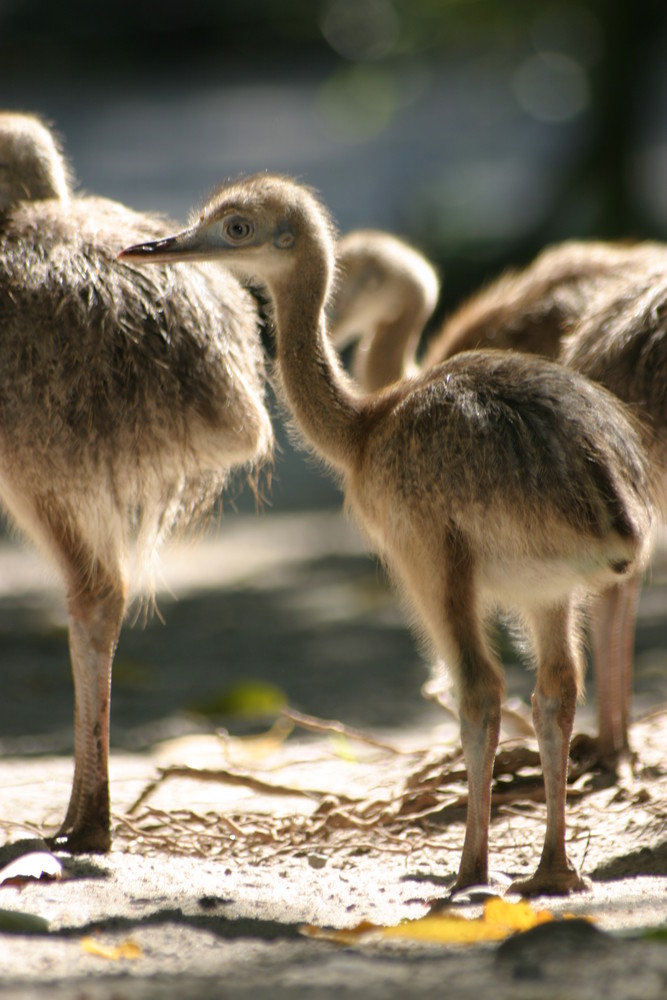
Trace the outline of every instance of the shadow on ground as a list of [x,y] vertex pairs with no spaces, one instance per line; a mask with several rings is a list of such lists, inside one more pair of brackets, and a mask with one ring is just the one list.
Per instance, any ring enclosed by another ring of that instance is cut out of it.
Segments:
[[[317,716],[339,718],[355,726],[390,727],[415,723],[430,709],[419,692],[429,672],[379,567],[367,557],[328,557],[309,561],[246,586],[220,591],[206,590],[176,599],[160,598],[160,615],[123,629],[115,660],[112,690],[112,745],[132,750],[179,731],[196,731],[222,724],[239,727],[238,720],[216,717],[216,707],[225,691],[236,684],[261,682],[278,687],[292,707]],[[64,612],[51,598],[5,598],[0,601],[0,657],[3,663],[4,698],[0,702],[0,731],[4,753],[70,750],[73,700]]]
[[618,880],[634,876],[667,876],[667,840],[653,848],[644,848],[613,859],[608,863],[599,866],[590,874],[593,880],[601,882]]

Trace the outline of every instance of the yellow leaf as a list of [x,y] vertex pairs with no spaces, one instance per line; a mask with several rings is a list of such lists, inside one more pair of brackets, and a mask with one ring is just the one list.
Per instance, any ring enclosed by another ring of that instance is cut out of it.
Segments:
[[327,928],[321,928],[314,925],[307,925],[300,928],[301,933],[308,937],[324,940],[343,945],[352,945],[370,934],[381,932],[384,929],[367,921],[364,921],[352,928],[337,929]]
[[307,935],[345,945],[349,945],[366,941],[370,938],[385,938],[447,944],[465,944],[486,941],[500,941],[514,933],[527,930],[537,925],[555,919],[548,910],[536,910],[526,901],[511,903],[494,896],[486,902],[482,917],[474,919],[465,918],[453,913],[431,914],[417,920],[405,921],[395,926],[381,927],[364,921],[354,928],[339,930],[326,930],[312,926],[303,929]]
[[553,920],[552,914],[546,910],[536,911],[525,899],[515,903],[505,901],[499,897],[493,897],[486,902],[482,919],[488,924],[506,928],[507,932],[524,931],[530,929],[538,924]]
[[415,921],[409,921],[399,925],[382,929],[382,937],[423,941],[421,942],[463,944],[484,941],[495,941],[504,939],[511,932],[506,928],[498,924],[488,923],[482,918],[476,920],[459,918],[452,916],[430,915]]
[[136,943],[129,939],[117,945],[105,945],[99,941],[90,937],[82,938],[81,947],[86,953],[110,960],[117,961],[123,959],[137,959],[143,956],[140,948]]

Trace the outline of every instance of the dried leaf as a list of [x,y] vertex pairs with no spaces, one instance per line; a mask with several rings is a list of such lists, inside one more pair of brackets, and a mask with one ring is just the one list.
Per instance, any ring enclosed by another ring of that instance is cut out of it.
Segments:
[[17,857],[0,869],[0,885],[4,886],[11,885],[21,885],[29,881],[44,879],[45,880],[59,880],[62,876],[62,866],[60,862],[54,855],[47,851],[31,851]]
[[81,940],[81,946],[83,951],[94,956],[114,961],[125,959],[136,959],[141,958],[143,954],[141,948],[133,941],[129,939],[117,945],[106,945],[94,938],[86,937]]
[[222,731],[217,734],[223,742],[226,753],[236,760],[240,758],[249,762],[260,761],[276,753],[283,745],[294,729],[294,724],[281,716],[275,722],[267,731],[256,735],[231,737]]

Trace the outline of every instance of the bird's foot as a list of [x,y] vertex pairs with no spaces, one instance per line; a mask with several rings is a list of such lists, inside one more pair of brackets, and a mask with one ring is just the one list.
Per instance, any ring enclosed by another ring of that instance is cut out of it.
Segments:
[[638,764],[637,754],[627,745],[617,747],[610,745],[599,737],[594,737],[580,732],[571,741],[569,753],[570,759],[570,774],[575,776],[589,772],[592,776],[591,780],[592,786],[598,789],[606,788],[632,779]]
[[509,891],[524,896],[557,895],[568,895],[573,892],[580,892],[587,891],[591,886],[590,880],[579,875],[575,868],[568,862],[566,866],[558,867],[543,867],[539,866],[534,875],[527,879],[521,880],[516,880],[511,883]]
[[72,854],[95,853],[100,854],[107,853],[111,848],[109,791],[107,777],[95,784],[92,792],[83,793],[75,780],[72,794],[65,818],[59,830],[49,842],[52,849],[64,851]]
[[47,843],[52,850],[75,854],[93,853],[100,854],[108,853],[111,846],[111,837],[109,828],[103,824],[87,824],[69,829],[64,826],[52,837],[47,839]]
[[461,867],[457,876],[450,890],[450,898],[464,891],[470,891],[477,888],[487,886],[489,878],[486,862],[483,867],[479,866]]

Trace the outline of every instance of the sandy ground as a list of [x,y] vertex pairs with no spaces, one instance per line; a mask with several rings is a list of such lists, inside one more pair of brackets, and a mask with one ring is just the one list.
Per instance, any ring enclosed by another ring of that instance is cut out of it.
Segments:
[[[667,734],[664,607],[667,576],[660,556],[642,598],[636,656],[634,745],[638,763],[615,786],[591,790],[591,775],[577,780],[569,807],[569,850],[574,861],[591,879],[591,889],[570,899],[536,901],[557,916],[567,913],[594,918],[594,924],[560,920],[504,942],[469,946],[389,941],[375,935],[342,945],[304,935],[304,927],[351,928],[364,921],[385,927],[426,915],[433,900],[445,897],[461,851],[464,812],[455,802],[464,787],[451,786],[426,820],[398,823],[396,813],[417,773],[430,794],[435,764],[457,748],[455,719],[420,697],[427,671],[379,568],[366,557],[357,535],[337,513],[227,519],[218,538],[167,553],[158,604],[163,617],[125,631],[119,648],[112,703],[114,850],[106,857],[63,858],[63,879],[0,887],[0,995],[15,997],[181,997],[476,996],[493,989],[496,998],[658,998],[667,995],[667,778],[664,753]],[[61,598],[37,558],[8,546],[0,553],[0,644],[4,662],[5,696],[0,705],[1,760],[0,840],[11,842],[54,829],[65,808],[71,780],[71,694]],[[534,868],[544,829],[543,804],[514,800],[496,808],[490,836],[494,891],[505,894],[509,880]],[[274,717],[247,722],[228,714],[230,686],[273,683],[296,710],[356,727],[386,746],[330,732],[268,730]],[[508,666],[508,695],[526,701],[532,684],[529,672]],[[215,780],[172,774],[151,788],[161,769],[186,766],[225,772]],[[457,914],[479,918],[485,898],[474,893],[456,901]],[[512,715],[503,730],[508,746],[529,745]],[[594,691],[576,726],[590,731],[594,715]],[[34,934],[21,933],[16,914],[40,918]],[[382,803],[373,823],[360,822],[368,802]],[[224,724],[230,736],[215,735]]]

